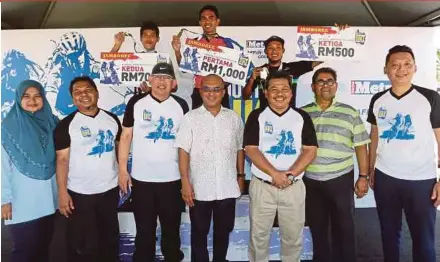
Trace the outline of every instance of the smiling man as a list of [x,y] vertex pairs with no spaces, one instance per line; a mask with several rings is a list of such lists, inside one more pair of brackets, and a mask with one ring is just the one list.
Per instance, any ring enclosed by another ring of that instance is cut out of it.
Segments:
[[[155,53],[157,52],[156,48],[156,44],[158,43],[160,39],[159,34],[159,29],[156,23],[152,22],[153,21],[150,21],[143,23],[140,29],[140,38],[142,45],[145,50],[146,53]],[[111,50],[110,52],[118,52],[120,49],[125,40],[125,32],[118,32],[114,37],[114,45]]]
[[412,84],[412,80],[417,68],[413,51],[410,47],[398,45],[390,49],[386,57],[384,71],[391,82],[391,88],[376,94],[371,100],[367,121],[371,124],[370,172],[371,184],[375,192],[375,197],[380,224],[384,258],[384,262],[392,262],[399,261],[399,251],[403,209],[413,242],[413,261],[422,262],[436,262],[435,241],[435,231],[436,207],[440,205],[440,182],[437,182],[437,168],[434,147],[440,148],[440,95],[435,91]]
[[292,96],[291,77],[287,72],[277,71],[269,76],[265,88],[265,95],[268,101],[268,107],[257,109],[251,112],[246,123],[244,134],[244,141],[245,151],[252,163],[251,169],[253,176],[249,187],[250,205],[250,231],[249,258],[251,262],[269,261],[269,239],[275,215],[278,211],[278,217],[280,230],[281,256],[281,261],[299,261],[302,248],[302,232],[305,220],[305,188],[302,178],[305,168],[316,158],[317,143],[315,129],[309,115],[300,109],[291,108],[290,103]]
[[[367,145],[370,140],[357,110],[349,105],[339,102],[335,98],[338,86],[336,70],[326,67],[317,70],[312,77],[312,89],[315,95],[315,101],[301,108],[308,113],[312,119],[317,133],[318,145],[317,157],[306,169],[304,180],[306,187],[306,218],[312,234],[313,242],[313,260],[317,262],[356,262],[354,211],[354,200],[353,195],[355,191],[358,198],[364,197],[368,190],[368,160]],[[354,169],[353,156],[355,152],[359,168],[359,177],[354,187]],[[332,250],[329,246],[328,233],[331,224]]]
[[[183,117],[188,110],[188,106],[184,100],[171,94],[172,89],[177,85],[172,65],[167,63],[160,63],[155,65],[150,76],[151,92],[133,96],[128,103],[123,120],[123,127],[119,149],[119,184],[122,191],[126,193],[132,188],[132,200],[134,217],[136,226],[135,251],[133,257],[133,262],[154,261],[156,252],[156,236],[157,218],[159,218],[161,229],[161,249],[166,261],[175,262],[180,261],[181,256],[180,249],[180,233],[181,213],[184,209],[184,203],[181,196],[181,183],[177,155],[177,150],[174,146],[175,137]],[[127,165],[131,143],[133,159],[131,178],[128,172]]]
[[[203,43],[207,43],[219,46],[222,46],[242,51],[243,47],[235,41],[230,38],[220,36],[217,32],[217,28],[220,24],[220,17],[218,9],[212,5],[205,5],[200,9],[199,14],[199,24],[202,28],[203,32],[202,36],[196,39],[197,40]],[[200,107],[203,103],[201,96],[199,91],[202,85],[202,81],[203,77],[195,74],[194,79],[194,85],[193,94],[191,95],[192,101],[192,109]],[[173,36],[172,45],[175,52],[177,62],[179,65],[182,58],[180,36]],[[229,95],[227,91],[227,86],[231,83],[226,83],[226,91],[225,95],[222,100],[222,106],[226,108],[230,108],[229,101]]]
[[175,146],[179,148],[179,167],[182,179],[182,194],[183,198],[190,208],[192,262],[202,262],[209,261],[209,254],[207,248],[207,237],[210,229],[211,219],[213,219],[214,237],[213,261],[226,261],[226,257],[229,243],[229,234],[234,229],[236,200],[244,189],[244,152],[242,147],[243,133],[243,124],[241,118],[232,110],[222,107],[221,102],[225,92],[225,85],[222,79],[216,75],[209,75],[204,77],[202,82],[203,86],[199,91],[203,100],[203,105],[185,115],[178,133]]
[[[117,116],[101,109],[97,105],[99,96],[96,84],[90,77],[84,76],[73,79],[70,85],[70,90],[74,105],[79,109],[63,119],[54,131],[54,140],[57,158],[56,176],[57,176],[60,212],[67,218],[67,262],[74,262],[117,261],[119,254],[119,227],[117,213],[117,209],[119,198],[118,181],[117,147],[121,132],[121,125]],[[93,234],[97,230],[97,236]]]
[[288,72],[292,79],[292,88],[293,96],[291,101],[291,105],[295,106],[296,94],[296,80],[302,75],[313,70],[317,66],[323,62],[315,61],[302,61],[286,63],[282,61],[285,50],[284,46],[285,40],[278,36],[271,36],[264,42],[265,48],[265,52],[269,62],[259,67],[255,67],[252,72],[252,76],[248,80],[243,90],[243,99],[250,99],[252,92],[258,88],[260,105],[260,108],[265,108],[267,105],[267,100],[264,94],[263,88],[265,79],[268,76],[262,78],[262,71],[266,69],[269,74],[271,74],[277,71],[283,71]]

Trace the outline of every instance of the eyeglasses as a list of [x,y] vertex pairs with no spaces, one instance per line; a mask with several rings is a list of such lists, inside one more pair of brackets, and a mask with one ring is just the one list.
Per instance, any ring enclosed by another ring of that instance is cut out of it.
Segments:
[[223,89],[223,87],[218,87],[220,86],[214,87],[203,86],[202,89],[205,92],[209,92],[220,93]]
[[320,87],[324,87],[322,86],[326,85],[330,87],[334,85],[336,83],[335,80],[331,79],[329,80],[319,80],[314,83],[316,85]]
[[164,80],[169,81],[173,80],[173,77],[172,77],[168,75],[151,75],[158,80]]

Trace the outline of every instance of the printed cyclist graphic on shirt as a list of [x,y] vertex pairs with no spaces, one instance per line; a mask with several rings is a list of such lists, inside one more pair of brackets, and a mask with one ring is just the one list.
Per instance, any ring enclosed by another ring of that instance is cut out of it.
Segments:
[[97,155],[100,157],[106,152],[112,152],[114,149],[114,136],[111,130],[103,131],[105,130],[100,129],[97,136],[96,137],[96,141],[97,143],[91,150],[87,155]]
[[165,118],[161,116],[157,122],[155,124],[157,127],[155,131],[148,133],[148,135],[144,138],[151,139],[155,142],[154,143],[160,139],[169,140],[175,139],[175,134],[173,129],[174,125],[172,118],[165,119]]
[[279,135],[280,136],[276,139],[279,141],[276,145],[270,147],[270,149],[265,153],[274,154],[276,159],[277,158],[281,155],[294,155],[296,154],[296,150],[294,144],[294,140],[293,133],[290,131],[282,130]]
[[415,138],[413,125],[412,124],[411,116],[409,114],[405,115],[401,113],[397,113],[395,117],[390,121],[391,127],[383,132],[380,138],[386,139],[388,144],[391,140],[395,139],[398,140],[412,140]]

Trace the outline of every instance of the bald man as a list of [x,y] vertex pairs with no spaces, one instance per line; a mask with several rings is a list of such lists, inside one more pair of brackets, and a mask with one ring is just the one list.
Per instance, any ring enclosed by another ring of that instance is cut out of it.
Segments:
[[190,208],[192,261],[210,261],[207,246],[207,237],[210,227],[211,218],[213,215],[214,242],[213,261],[226,261],[230,232],[234,229],[236,199],[240,196],[244,189],[244,152],[242,146],[244,124],[240,117],[233,111],[222,106],[221,102],[226,92],[223,79],[215,75],[208,75],[203,78],[200,92],[203,102],[203,106],[191,111],[184,116],[176,138],[176,144],[179,154],[179,166],[182,182],[182,197]]

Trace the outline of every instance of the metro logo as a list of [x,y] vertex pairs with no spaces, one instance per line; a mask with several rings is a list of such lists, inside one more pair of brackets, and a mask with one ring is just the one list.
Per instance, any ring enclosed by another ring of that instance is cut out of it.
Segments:
[[371,95],[385,90],[391,87],[391,85],[390,81],[384,80],[352,80],[351,83],[351,94],[356,95]]
[[265,48],[264,44],[264,40],[247,40],[246,43],[246,48],[263,48],[263,49]]

